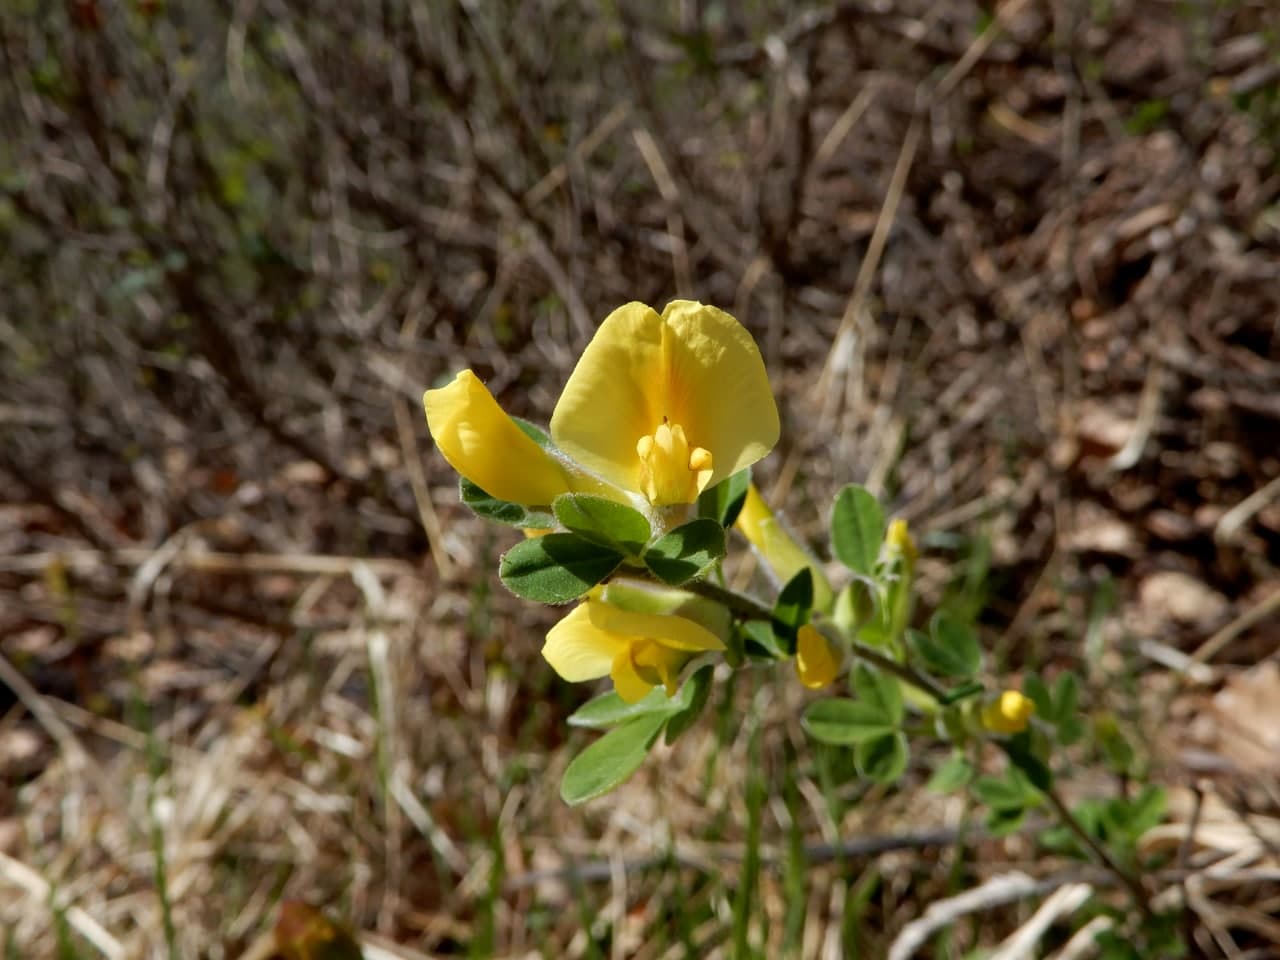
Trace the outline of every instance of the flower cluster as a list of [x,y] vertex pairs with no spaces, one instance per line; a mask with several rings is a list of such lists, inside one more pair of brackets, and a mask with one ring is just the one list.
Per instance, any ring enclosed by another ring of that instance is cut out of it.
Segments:
[[[747,330],[725,311],[682,299],[658,312],[642,303],[627,303],[604,319],[563,388],[546,431],[506,414],[476,374],[468,369],[423,397],[426,417],[438,450],[461,476],[462,501],[484,517],[520,528],[527,535],[501,558],[498,575],[512,592],[537,602],[575,605],[548,631],[541,653],[566,682],[611,679],[613,690],[578,709],[569,723],[608,729],[568,766],[561,791],[574,803],[608,791],[638,766],[661,731],[671,740],[690,725],[708,697],[713,665],[790,662],[805,688],[827,688],[847,673],[850,696],[833,696],[811,702],[802,719],[809,734],[821,742],[852,748],[858,772],[887,784],[903,774],[908,762],[907,715],[930,716],[957,746],[993,737],[1038,778],[1033,699],[1013,690],[983,697],[982,652],[970,625],[938,612],[925,630],[913,629],[917,547],[903,519],[887,519],[875,495],[854,484],[839,491],[830,519],[831,553],[844,571],[839,582],[775,512],[750,480],[750,468],[777,444],[780,420],[760,352]],[[730,530],[745,539],[777,593],[771,604],[727,587],[721,567]],[[1070,691],[1061,694],[1061,708],[1042,690],[1040,717],[1060,721],[1070,714]]]
[[[550,443],[540,443],[503,411],[475,374],[466,369],[445,387],[427,391],[424,401],[427,420],[438,449],[459,474],[491,497],[536,510],[550,508],[566,493],[604,497],[640,513],[658,536],[685,522],[700,494],[766,456],[778,440],[779,420],[763,361],[751,336],[730,314],[694,301],[673,301],[661,314],[638,301],[621,306],[604,320],[565,385],[550,421]],[[659,684],[674,694],[680,669],[697,653],[724,650],[724,638],[679,613],[628,608],[597,588],[548,634],[543,656],[566,681],[584,681],[610,675],[621,698],[636,702]]]

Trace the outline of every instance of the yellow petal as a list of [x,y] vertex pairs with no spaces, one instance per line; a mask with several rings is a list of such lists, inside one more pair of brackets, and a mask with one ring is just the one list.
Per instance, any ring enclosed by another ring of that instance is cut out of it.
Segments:
[[424,393],[424,406],[429,427],[438,449],[456,471],[495,498],[527,505],[549,505],[556,496],[571,489],[572,483],[566,466],[524,433],[502,409],[478,377],[471,370],[463,370],[450,385]]
[[545,659],[562,678],[570,682],[579,682],[596,679],[609,675],[620,652],[630,657],[628,644],[624,638],[601,629],[590,621],[589,601],[574,609],[548,632],[542,652]]
[[644,678],[637,669],[629,647],[625,647],[615,656],[610,673],[615,690],[625,702],[634,703],[644,698],[652,690],[654,685]]
[[[728,313],[690,301],[673,301],[661,315],[637,301],[618,308],[606,318],[583,353],[560,398],[550,424],[555,444],[574,460],[611,483],[628,490],[646,490],[639,447],[664,424],[681,427],[689,452],[681,469],[693,472],[692,495],[763,457],[776,442],[780,425],[762,358],[750,334]],[[658,488],[667,491],[683,485],[659,481]]]
[[615,309],[603,322],[576,365],[558,401],[549,426],[556,446],[584,467],[623,489],[640,491],[638,441],[652,433],[662,420],[663,355],[664,321],[654,310],[642,303],[632,302]]
[[723,641],[704,626],[680,616],[648,613],[622,609],[606,602],[587,601],[585,605],[592,625],[601,630],[624,638],[647,638],[672,649],[690,652],[716,651],[725,649]]
[[811,625],[806,624],[799,629],[797,641],[796,666],[800,680],[807,688],[816,689],[826,686],[836,678],[840,666],[839,657],[829,641],[821,632]]
[[714,469],[706,485],[713,485],[764,457],[778,441],[779,419],[762,357],[750,333],[728,313],[697,302],[680,300],[669,303],[661,315],[664,322],[665,413],[671,421],[683,425],[691,447],[701,447],[710,452]]

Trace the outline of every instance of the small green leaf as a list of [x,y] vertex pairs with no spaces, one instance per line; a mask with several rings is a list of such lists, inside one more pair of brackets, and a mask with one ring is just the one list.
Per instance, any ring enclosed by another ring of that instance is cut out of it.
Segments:
[[[576,727],[600,729],[614,727],[641,716],[655,713],[678,719],[686,714],[699,712],[709,693],[712,667],[708,665],[701,668],[685,681],[674,695],[668,697],[663,686],[655,687],[646,697],[634,703],[627,703],[614,690],[595,697],[568,717],[568,725]],[[675,739],[668,730],[669,742]]]
[[980,802],[993,809],[1002,811],[1023,810],[1027,805],[1028,798],[1023,782],[1007,777],[983,776],[974,781],[971,788],[974,795]]
[[1065,672],[1058,677],[1054,687],[1054,708],[1059,742],[1066,746],[1076,742],[1083,736],[1085,729],[1079,708],[1079,680],[1073,672]]
[[461,478],[459,488],[461,501],[475,513],[483,518],[507,525],[528,529],[550,529],[556,527],[556,520],[551,514],[541,511],[532,511],[521,505],[495,498],[467,479]]
[[999,742],[1011,763],[1022,772],[1033,786],[1042,791],[1047,791],[1051,788],[1053,779],[1052,772],[1047,763],[1036,754],[1032,746],[1031,732],[1028,730]]
[[671,707],[672,699],[667,696],[664,687],[656,687],[645,697],[636,703],[629,703],[612,691],[593,698],[568,717],[569,726],[600,729],[616,726],[643,715],[654,713],[663,713],[669,715],[673,712]]
[[1022,686],[1022,693],[1035,704],[1036,714],[1043,722],[1053,725],[1058,721],[1053,697],[1047,686],[1039,675],[1034,673],[1030,673],[1024,676]]
[[774,608],[772,618],[774,630],[788,655],[794,654],[796,646],[796,635],[799,627],[808,622],[812,610],[814,595],[812,571],[806,567],[796,573],[781,590]]
[[717,521],[700,517],[678,527],[655,541],[645,552],[643,558],[650,571],[661,580],[671,585],[678,586],[692,579],[725,555],[725,532]]
[[746,655],[760,659],[773,660],[785,659],[792,655],[784,649],[784,645],[771,624],[763,621],[749,621],[741,625],[744,638],[744,651]]
[[883,511],[876,497],[863,487],[852,484],[842,489],[836,498],[831,525],[832,546],[836,557],[853,572],[866,576],[873,575],[886,527]]
[[698,720],[709,698],[713,669],[710,664],[695,671],[682,685],[678,693],[672,700],[677,706],[666,728],[665,740],[668,745],[672,744]]
[[579,597],[612,574],[625,558],[617,551],[586,541],[573,534],[554,533],[520,542],[501,558],[498,573],[505,586],[519,596],[542,603],[563,603]]
[[554,516],[564,528],[594,543],[619,550],[633,556],[639,556],[650,536],[650,526],[645,517],[634,509],[603,497],[578,493],[568,493],[557,497],[553,505]]
[[909,642],[928,671],[938,675],[953,678],[967,679],[977,673],[981,666],[981,651],[976,635],[968,626],[952,618],[940,614],[933,617],[928,634],[913,630],[908,631]]
[[908,762],[909,750],[907,739],[903,733],[897,732],[858,743],[855,748],[855,765],[861,775],[878,783],[886,784],[896,782],[905,771]]
[[612,790],[634,773],[643,762],[668,719],[667,713],[648,713],[635,718],[613,729],[587,747],[568,765],[561,783],[561,798],[569,805],[578,805]]
[[750,468],[746,468],[733,474],[714,486],[704,491],[699,495],[697,503],[697,516],[717,521],[726,529],[732,527],[738,516],[744,503],[751,479]]
[[984,821],[988,833],[993,837],[997,838],[1007,836],[1015,832],[1021,828],[1026,818],[1027,812],[1026,807],[1004,809],[992,809]]
[[926,789],[938,793],[950,793],[966,785],[973,779],[975,772],[974,768],[967,758],[961,754],[955,753],[936,769],[926,785]]
[[897,724],[875,705],[846,698],[830,698],[816,701],[807,708],[802,719],[802,724],[812,737],[821,742],[834,745],[852,745],[884,737],[897,732]]
[[901,725],[904,717],[904,705],[900,682],[895,678],[859,662],[852,674],[852,688],[859,701],[871,705],[895,727]]

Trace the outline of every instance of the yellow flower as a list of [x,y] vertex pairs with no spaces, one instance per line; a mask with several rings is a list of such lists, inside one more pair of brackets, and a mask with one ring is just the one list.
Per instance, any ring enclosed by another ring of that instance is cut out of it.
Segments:
[[690,301],[673,301],[660,314],[638,301],[621,306],[604,320],[570,376],[550,421],[551,438],[568,463],[526,438],[472,373],[465,370],[451,386],[426,392],[424,401],[429,427],[442,454],[458,472],[495,497],[527,505],[548,505],[559,493],[586,489],[594,479],[597,492],[623,499],[622,490],[655,507],[693,503],[701,491],[762,458],[776,442],[780,425],[762,358],[749,333],[733,317],[713,307]]
[[562,678],[571,682],[580,682],[611,676],[617,693],[628,702],[638,702],[660,683],[670,696],[677,690],[679,670],[697,653],[724,650],[723,641],[704,626],[677,615],[647,613],[627,610],[593,597],[579,605],[549,631],[542,651],[545,659]]
[[763,499],[755,485],[751,483],[735,525],[762,556],[780,582],[784,584],[803,568],[808,567],[812,572],[814,588],[814,607],[820,610],[830,610],[833,594],[829,582],[812,556],[794,540]]
[[840,665],[840,655],[825,635],[812,625],[807,624],[800,627],[797,638],[796,667],[799,678],[803,685],[811,689],[819,689],[831,683],[839,673]]
[[1019,733],[1026,729],[1035,710],[1035,703],[1017,690],[1005,690],[995,700],[983,706],[981,713],[981,721],[984,728],[991,732],[1002,735],[1011,735]]

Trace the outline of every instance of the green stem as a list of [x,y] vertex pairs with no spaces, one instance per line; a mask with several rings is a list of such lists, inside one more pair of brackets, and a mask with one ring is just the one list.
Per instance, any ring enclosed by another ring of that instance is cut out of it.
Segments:
[[[880,652],[855,640],[849,640],[848,645],[854,657],[872,665],[923,691],[937,701],[941,702],[946,698],[948,691],[927,675]],[[753,598],[719,586],[706,580],[693,581],[683,585],[684,589],[720,603],[732,612],[750,619],[770,621],[773,613],[771,608]]]
[[1115,876],[1130,894],[1140,911],[1148,918],[1153,917],[1153,911],[1148,899],[1147,892],[1137,877],[1122,867],[1111,855],[1084,827],[1052,786],[1041,791],[1045,795],[1058,818],[1101,864]]

